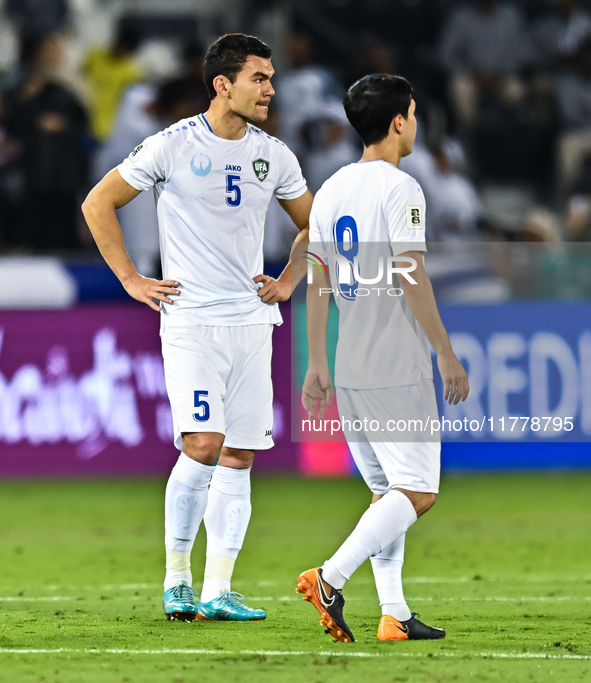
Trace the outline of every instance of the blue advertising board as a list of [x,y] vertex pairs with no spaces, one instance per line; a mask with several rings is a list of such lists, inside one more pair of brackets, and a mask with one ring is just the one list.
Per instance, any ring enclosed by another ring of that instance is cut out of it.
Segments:
[[442,401],[442,384],[438,372],[434,373],[442,421],[443,465],[448,468],[475,469],[485,468],[572,467],[591,466],[591,303],[581,302],[510,302],[491,306],[440,306],[440,312],[456,353],[468,372],[472,390],[466,403],[450,406]]

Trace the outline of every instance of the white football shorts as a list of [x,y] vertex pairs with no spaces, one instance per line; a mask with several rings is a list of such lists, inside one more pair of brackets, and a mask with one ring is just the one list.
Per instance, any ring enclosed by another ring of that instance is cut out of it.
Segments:
[[[352,428],[343,430],[356,465],[371,491],[376,494],[383,495],[393,488],[402,488],[417,492],[438,493],[440,477],[440,442],[438,433],[432,436],[417,431],[415,439],[412,431],[407,430],[400,441],[396,440],[397,431],[382,431],[382,425],[403,426],[399,421],[437,419],[437,407],[433,380],[423,378],[420,384],[388,388],[359,390],[336,387],[336,395],[340,418],[351,421]],[[380,425],[379,431],[363,430],[357,431],[354,427],[364,421],[368,424],[373,419]]]
[[162,345],[166,385],[172,411],[175,446],[182,451],[182,433],[215,432],[225,435],[224,447],[249,450],[264,450],[272,447],[273,407],[273,394],[271,378],[272,324],[238,326],[193,326],[181,327],[177,324],[163,326]]

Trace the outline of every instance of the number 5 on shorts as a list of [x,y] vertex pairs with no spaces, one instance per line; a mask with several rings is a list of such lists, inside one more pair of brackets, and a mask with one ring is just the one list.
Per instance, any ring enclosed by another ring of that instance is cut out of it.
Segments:
[[210,416],[210,408],[208,403],[204,400],[200,400],[200,396],[208,396],[208,391],[194,391],[194,407],[202,410],[202,412],[198,412],[193,414],[193,419],[199,422],[203,422],[208,420]]

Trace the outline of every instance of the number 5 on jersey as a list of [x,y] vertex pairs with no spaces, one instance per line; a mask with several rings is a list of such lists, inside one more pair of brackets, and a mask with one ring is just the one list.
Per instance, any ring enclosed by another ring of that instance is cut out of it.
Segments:
[[226,202],[229,206],[236,207],[240,205],[241,201],[241,190],[237,183],[240,182],[241,178],[239,175],[226,175],[226,193],[233,196],[226,197]]
[[208,391],[194,391],[194,407],[200,410],[193,414],[193,419],[199,422],[204,422],[210,419],[210,408],[208,402],[201,400],[201,396],[208,397]]

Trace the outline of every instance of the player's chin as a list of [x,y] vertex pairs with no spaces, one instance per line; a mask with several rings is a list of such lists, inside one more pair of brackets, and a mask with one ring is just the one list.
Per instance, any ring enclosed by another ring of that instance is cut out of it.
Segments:
[[268,109],[269,109],[268,105],[256,105],[253,112],[252,111],[251,120],[256,123],[261,123],[266,121],[268,117]]

